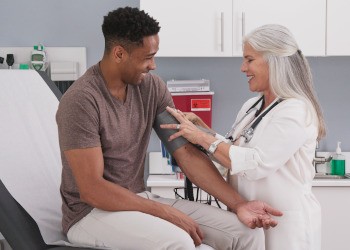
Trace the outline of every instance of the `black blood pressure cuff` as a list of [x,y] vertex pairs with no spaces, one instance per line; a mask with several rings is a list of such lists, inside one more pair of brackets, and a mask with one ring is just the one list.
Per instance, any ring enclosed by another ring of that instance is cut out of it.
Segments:
[[179,123],[170,113],[165,110],[165,111],[161,113],[157,116],[155,120],[154,129],[160,139],[165,146],[167,150],[171,155],[179,148],[188,143],[187,139],[183,138],[184,137],[179,137],[171,141],[168,141],[169,137],[175,133],[179,131],[175,129],[164,129],[160,128],[161,123],[162,124],[179,124]]

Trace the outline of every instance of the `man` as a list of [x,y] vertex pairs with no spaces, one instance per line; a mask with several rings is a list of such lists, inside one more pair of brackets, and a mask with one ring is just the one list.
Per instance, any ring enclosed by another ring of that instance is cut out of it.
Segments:
[[249,228],[275,226],[276,222],[270,218],[269,213],[276,215],[280,213],[261,202],[247,202],[234,191],[222,178],[209,159],[203,156],[201,152],[187,142],[174,150],[173,155],[185,173],[196,185],[215,196],[238,215],[206,205],[188,201],[162,198],[145,191],[143,178],[145,157],[152,127],[156,125],[157,117],[169,106],[173,107],[172,97],[159,77],[147,73],[156,68],[154,57],[158,50],[159,42],[158,32],[160,28],[157,22],[147,14],[135,8],[126,7],[110,12],[104,19],[102,28],[105,39],[105,52],[101,61],[92,67],[70,87],[61,100],[57,114],[57,120],[63,167],[61,189],[63,204],[63,230],[72,243],[94,247],[108,247],[113,249],[193,249],[203,242],[217,249],[264,249],[264,238],[262,230]]

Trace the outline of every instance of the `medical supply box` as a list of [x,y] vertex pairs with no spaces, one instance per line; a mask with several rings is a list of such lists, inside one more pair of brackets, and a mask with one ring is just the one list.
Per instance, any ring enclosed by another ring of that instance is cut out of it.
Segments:
[[208,91],[204,92],[172,92],[171,94],[176,108],[184,112],[192,112],[199,116],[210,128],[212,125],[212,103],[214,92]]

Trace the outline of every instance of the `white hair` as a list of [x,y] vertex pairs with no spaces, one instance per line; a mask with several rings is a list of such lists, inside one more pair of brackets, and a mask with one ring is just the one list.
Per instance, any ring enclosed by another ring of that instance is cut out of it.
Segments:
[[268,64],[269,68],[269,72],[270,86],[272,91],[276,96],[284,99],[291,98],[295,98],[305,100],[307,104],[314,109],[318,120],[318,140],[325,136],[325,126],[324,119],[321,108],[319,104],[317,96],[314,89],[311,71],[307,60],[302,53],[290,31],[284,26],[274,24],[270,24],[259,27],[244,37],[243,44],[248,43],[256,51],[261,54]]

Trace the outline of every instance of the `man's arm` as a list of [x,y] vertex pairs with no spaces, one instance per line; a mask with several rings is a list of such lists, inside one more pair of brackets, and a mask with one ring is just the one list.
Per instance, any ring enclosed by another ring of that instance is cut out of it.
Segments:
[[[169,112],[165,111],[156,117],[154,128],[158,136],[165,145],[167,149],[175,158],[178,164],[188,178],[195,184],[224,203],[228,208],[236,213],[241,222],[251,228],[260,227],[268,228],[271,226],[273,227],[277,225],[277,221],[273,220],[270,215],[280,216],[282,213],[263,202],[259,201],[250,201],[248,202],[235,191],[222,177],[210,159],[204,154],[187,141],[183,136],[176,135],[180,133],[173,127],[180,123]],[[172,108],[167,110],[174,113],[173,115],[177,114]],[[191,122],[187,121],[193,126],[194,126]],[[181,118],[185,119],[182,115]]]
[[196,185],[222,202],[230,209],[235,212],[242,223],[251,228],[260,227],[268,228],[272,226],[273,227],[277,225],[277,221],[273,220],[270,215],[280,216],[282,213],[263,202],[259,201],[251,201],[247,202],[244,198],[240,196],[236,190],[224,180],[210,159],[206,155],[189,143],[177,149],[173,154],[178,164],[187,177]]
[[64,154],[72,171],[80,193],[80,199],[93,207],[108,211],[138,211],[158,217],[168,221],[188,232],[194,241],[195,245],[201,244],[203,236],[196,222],[192,219],[178,210],[170,206],[143,198],[124,188],[118,185],[108,181],[103,178],[104,161],[101,147],[94,147],[93,148],[66,150]]
[[236,212],[236,208],[239,203],[246,202],[224,179],[210,160],[206,155],[189,143],[183,146],[174,152],[173,155],[178,165],[189,179],[196,185],[205,191],[217,198],[222,202],[229,208],[235,212]]

